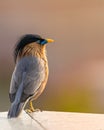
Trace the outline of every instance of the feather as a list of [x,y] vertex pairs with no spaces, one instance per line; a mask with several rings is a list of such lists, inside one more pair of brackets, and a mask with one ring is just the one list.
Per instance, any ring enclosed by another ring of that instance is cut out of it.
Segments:
[[14,53],[14,57],[15,63],[17,58],[17,57],[19,53],[21,53],[24,47],[29,44],[37,41],[41,39],[42,40],[41,36],[38,35],[28,34],[26,35],[25,35],[22,37],[21,38],[17,44],[15,46]]
[[11,103],[11,107],[8,113],[8,118],[17,117],[18,117],[22,109],[23,109],[26,102],[29,98],[29,96],[30,98],[33,94],[34,98],[36,94],[37,95],[38,90],[40,87],[42,83],[45,79],[45,69],[44,60],[40,58],[29,56],[25,57],[24,57],[17,63],[13,73],[10,87],[10,92],[9,92]]

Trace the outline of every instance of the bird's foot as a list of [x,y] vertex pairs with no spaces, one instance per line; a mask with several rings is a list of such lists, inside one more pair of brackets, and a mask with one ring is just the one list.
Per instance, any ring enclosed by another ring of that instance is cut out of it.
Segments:
[[39,112],[42,110],[38,109],[26,109],[25,111],[26,113]]
[[29,109],[26,109],[25,112],[27,113],[31,113],[33,112]]
[[39,109],[34,109],[32,101],[30,101],[29,104],[29,109],[24,110],[28,113],[37,112],[42,111]]

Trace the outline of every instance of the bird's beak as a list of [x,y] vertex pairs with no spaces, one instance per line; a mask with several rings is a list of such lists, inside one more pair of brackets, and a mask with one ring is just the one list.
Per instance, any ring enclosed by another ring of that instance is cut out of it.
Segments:
[[46,39],[47,42],[50,43],[54,42],[54,40],[52,39]]

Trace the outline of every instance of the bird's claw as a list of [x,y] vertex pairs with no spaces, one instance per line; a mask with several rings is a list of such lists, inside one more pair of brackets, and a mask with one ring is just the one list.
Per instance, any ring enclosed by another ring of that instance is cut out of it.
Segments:
[[31,113],[31,110],[30,109],[26,109],[25,112],[27,113]]
[[25,111],[26,113],[39,112],[42,110],[38,109],[26,109]]

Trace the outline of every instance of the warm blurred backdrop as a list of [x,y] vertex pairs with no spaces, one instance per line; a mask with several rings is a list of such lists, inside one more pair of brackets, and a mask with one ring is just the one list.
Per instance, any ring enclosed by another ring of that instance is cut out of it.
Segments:
[[48,57],[50,69],[50,74],[47,86],[44,92],[40,97],[35,103],[35,106],[41,109],[46,110],[68,111],[83,112],[89,112],[104,113],[104,51],[104,0],[51,0],[53,1],[45,0],[17,0],[4,0],[0,2],[0,111],[6,111],[10,105],[8,97],[9,85],[11,77],[14,68],[13,55],[13,48],[15,44],[18,40],[20,36],[29,33],[39,34],[47,38],[53,38],[55,41],[55,43],[48,45],[47,48]]

